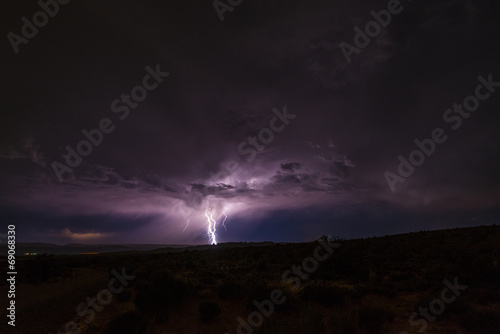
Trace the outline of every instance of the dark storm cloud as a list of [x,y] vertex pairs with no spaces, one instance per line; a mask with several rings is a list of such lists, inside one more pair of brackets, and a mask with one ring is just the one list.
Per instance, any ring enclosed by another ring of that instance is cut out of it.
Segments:
[[[307,3],[295,1],[244,2],[221,23],[209,0],[163,4],[150,1],[74,1],[60,8],[60,12],[16,54],[5,37],[0,58],[2,85],[0,136],[0,196],[3,207],[20,212],[39,212],[43,217],[27,240],[46,239],[42,231],[52,231],[51,240],[128,240],[126,234],[135,233],[145,240],[159,242],[201,242],[204,229],[204,209],[211,208],[219,213],[227,209],[241,234],[230,234],[235,240],[260,231],[275,231],[266,225],[284,220],[286,210],[308,213],[319,222],[299,221],[289,239],[297,241],[310,224],[317,224],[313,231],[330,228],[330,223],[318,218],[326,209],[334,218],[342,207],[342,222],[362,221],[355,229],[373,232],[413,230],[423,220],[435,221],[436,227],[453,226],[452,218],[441,224],[429,215],[452,217],[457,207],[480,211],[498,207],[500,171],[498,131],[500,92],[495,93],[418,169],[393,195],[382,174],[396,168],[398,155],[408,156],[415,148],[412,141],[429,137],[432,129],[441,126],[443,112],[475,90],[478,75],[492,74],[500,82],[498,3],[493,1],[402,1],[403,11],[348,63],[338,45],[342,42],[353,43],[354,29],[374,20],[369,11],[386,9],[387,1],[346,1]],[[60,184],[51,166],[53,160],[64,162],[67,144],[74,148],[85,138],[81,131],[97,128],[102,118],[111,118],[116,127]],[[111,109],[111,102],[141,83],[148,67],[158,65],[171,75],[122,121]],[[286,105],[290,113],[298,115],[249,163],[238,152],[238,144],[268,126],[275,107],[280,110]],[[21,16],[31,17],[39,8],[36,3],[2,3],[1,31],[21,33]],[[393,222],[412,216],[415,223],[386,229],[376,216],[380,206],[376,202],[395,211]],[[368,235],[347,231],[347,227],[334,225],[348,235]],[[236,169],[227,168],[230,161],[239,163]],[[122,219],[127,222],[121,228],[116,222]],[[366,214],[358,220],[360,207]]]
[[287,163],[281,164],[281,169],[285,171],[289,171],[293,172],[294,170],[299,169],[302,167],[302,164],[295,162],[290,162],[292,163]]

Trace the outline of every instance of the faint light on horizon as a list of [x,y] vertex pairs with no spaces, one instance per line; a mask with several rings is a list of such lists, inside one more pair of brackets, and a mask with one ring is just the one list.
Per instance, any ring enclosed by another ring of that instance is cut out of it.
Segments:
[[62,235],[63,237],[70,238],[75,240],[84,241],[98,239],[104,237],[106,234],[96,232],[82,233],[77,233],[71,232],[69,228],[67,228],[63,230]]

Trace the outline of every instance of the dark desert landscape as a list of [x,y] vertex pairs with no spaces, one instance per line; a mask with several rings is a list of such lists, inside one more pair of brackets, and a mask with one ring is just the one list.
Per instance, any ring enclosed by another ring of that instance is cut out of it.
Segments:
[[[19,299],[30,301],[18,308],[19,333],[39,333],[42,325],[50,333],[66,333],[65,327],[69,322],[76,324],[72,332],[103,334],[156,333],[411,333],[419,331],[433,333],[498,333],[500,322],[500,269],[498,262],[500,255],[500,226],[482,226],[481,227],[419,232],[399,235],[350,240],[324,238],[314,242],[296,243],[229,243],[216,246],[199,246],[85,255],[41,255],[21,257],[17,265],[23,274],[18,276]],[[127,274],[129,284],[109,301],[88,303],[76,313],[77,306],[107,287],[113,276],[112,270]],[[315,268],[303,259],[312,258],[318,245],[322,248],[318,255],[328,257]],[[272,291],[280,291],[277,303],[269,307]],[[443,297],[451,301],[441,311],[436,301]],[[259,316],[250,316],[256,312],[262,314],[262,324],[256,328],[250,325],[260,323]],[[458,287],[455,296],[444,280]],[[303,267],[295,273],[292,266]],[[328,254],[329,244],[334,252]],[[448,292],[443,295],[442,290],[448,287]],[[432,313],[437,308],[438,314]]]

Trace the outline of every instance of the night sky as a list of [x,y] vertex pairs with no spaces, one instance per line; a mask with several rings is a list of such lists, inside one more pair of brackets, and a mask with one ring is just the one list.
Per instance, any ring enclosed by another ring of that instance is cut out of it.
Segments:
[[[36,1],[3,0],[0,6],[1,48],[0,155],[0,233],[6,233],[8,224],[15,224],[17,242],[209,244],[207,214],[216,220],[217,241],[308,241],[325,234],[351,238],[500,223],[500,4],[495,0],[391,1],[235,1],[214,3],[210,0],[196,1],[111,0],[105,1],[62,0],[57,11],[53,0],[45,0],[52,15],[36,14],[42,9]],[[385,26],[369,24],[367,36],[365,24],[375,20],[373,12]]]

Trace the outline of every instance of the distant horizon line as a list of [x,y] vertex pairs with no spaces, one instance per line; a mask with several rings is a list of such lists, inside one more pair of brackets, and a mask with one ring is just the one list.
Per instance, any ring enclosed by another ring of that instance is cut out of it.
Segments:
[[[304,243],[313,242],[323,236],[333,237],[333,239],[346,240],[352,240],[393,236],[432,231],[442,231],[460,229],[466,229],[484,227],[490,227],[499,226],[495,223],[487,225],[481,225],[471,226],[455,227],[426,230],[411,231],[402,233],[369,236],[365,237],[357,237],[351,238],[328,234],[323,235],[311,240],[299,241],[274,241],[270,240],[258,241],[231,241],[221,242],[218,244],[241,243],[273,243],[277,244],[288,243]],[[164,243],[166,244],[158,243],[68,243],[62,244],[49,242],[39,241],[27,242],[18,240],[17,245],[24,244],[44,244],[64,247],[65,246],[76,246],[80,245],[85,246],[152,246],[175,247],[205,246],[211,246],[207,243],[193,244],[172,244]],[[8,244],[0,242],[0,247]]]

